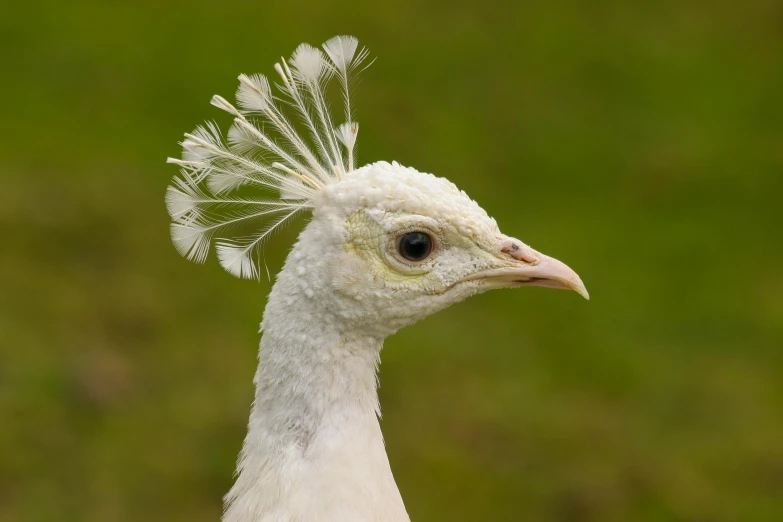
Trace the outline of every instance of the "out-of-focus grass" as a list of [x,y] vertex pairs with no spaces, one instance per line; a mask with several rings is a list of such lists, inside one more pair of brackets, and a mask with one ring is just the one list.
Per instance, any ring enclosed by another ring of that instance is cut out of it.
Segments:
[[[355,33],[379,58],[360,84],[361,158],[395,160],[454,180],[496,217],[504,231],[564,260],[580,272],[594,299],[587,304],[569,293],[532,289],[482,295],[403,331],[387,342],[382,370],[383,425],[393,468],[413,520],[660,521],[783,521],[783,242],[780,200],[783,184],[783,7],[773,0],[648,2],[434,3],[404,0],[390,3],[144,2],[14,2],[0,17],[0,99],[4,100],[0,129],[0,232],[0,521],[217,521],[249,412],[259,322],[269,285],[234,280],[215,265],[195,266],[179,258],[169,243],[163,193],[173,169],[163,163],[184,131],[217,114],[206,103],[213,92],[233,93],[238,72],[270,72],[272,63],[304,40],[315,44],[337,33]],[[285,229],[265,250],[270,269],[279,268],[298,227]]]

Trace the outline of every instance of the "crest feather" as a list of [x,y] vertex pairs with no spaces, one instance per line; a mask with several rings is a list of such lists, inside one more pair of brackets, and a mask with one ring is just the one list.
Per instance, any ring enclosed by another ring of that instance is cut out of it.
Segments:
[[266,77],[261,74],[257,74],[249,76],[241,73],[238,78],[240,82],[236,95],[238,104],[247,112],[254,112],[263,113],[272,97],[269,83]]
[[[339,182],[345,173],[355,169],[354,155],[358,125],[352,118],[350,83],[368,55],[367,49],[358,49],[358,40],[351,36],[337,36],[323,44],[323,50],[304,44],[299,45],[289,60],[282,59],[274,68],[280,78],[278,95],[273,94],[269,80],[263,74],[239,75],[239,86],[236,93],[237,107],[217,94],[211,100],[211,104],[233,116],[234,120],[225,139],[216,123],[209,122],[184,135],[182,159],[169,158],[168,162],[179,165],[180,171],[167,189],[165,202],[172,220],[171,235],[176,251],[196,263],[204,263],[214,238],[216,252],[221,266],[236,277],[259,279],[260,248],[267,237],[299,212],[312,208],[314,195],[325,186]],[[345,123],[334,124],[326,97],[328,82],[336,76],[339,80],[344,102]],[[275,199],[265,199],[246,194],[253,192],[271,194]],[[306,132],[300,133],[287,114],[291,113]],[[237,235],[237,230],[243,228],[251,233]]]

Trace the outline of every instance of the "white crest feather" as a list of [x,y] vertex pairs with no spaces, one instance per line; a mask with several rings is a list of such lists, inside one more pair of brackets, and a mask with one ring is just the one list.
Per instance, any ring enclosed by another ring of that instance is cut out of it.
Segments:
[[265,75],[259,74],[248,76],[244,74],[240,74],[238,78],[240,82],[236,95],[238,104],[246,111],[263,113],[272,97],[269,83]]
[[197,263],[203,263],[208,253],[210,240],[208,235],[200,226],[172,223],[170,230],[173,244],[178,252],[184,257]]
[[203,195],[195,184],[193,184],[187,172],[183,172],[182,178],[175,178],[173,184],[167,188],[165,200],[166,206],[170,216],[175,220],[179,220],[184,217],[197,212],[197,202]]
[[324,43],[323,47],[335,67],[343,74],[351,64],[358,45],[358,39],[352,36],[336,36]]
[[[174,246],[181,255],[197,263],[204,263],[214,238],[219,262],[228,272],[238,277],[258,279],[260,272],[260,248],[266,238],[300,211],[312,208],[315,194],[325,186],[339,182],[345,173],[354,169],[354,153],[359,124],[352,117],[350,90],[351,79],[368,55],[367,49],[358,50],[358,40],[350,36],[337,36],[324,43],[322,50],[303,43],[297,48],[288,62],[284,59],[273,67],[280,77],[279,95],[274,95],[268,79],[263,74],[239,75],[236,107],[217,94],[209,102],[235,118],[225,140],[217,124],[209,122],[184,135],[182,159],[169,158],[168,162],[178,165],[181,172],[167,189],[165,200],[167,209],[172,219],[171,234]],[[334,76],[338,77],[344,101],[345,122],[335,126],[326,97],[328,83]],[[300,134],[287,113],[291,111],[306,132]],[[279,199],[266,199],[249,194],[254,191]]]
[[357,122],[347,122],[342,124],[337,128],[336,133],[342,144],[349,150],[353,150],[355,145],[359,127]]
[[218,243],[216,246],[216,252],[221,266],[227,271],[236,277],[258,279],[258,271],[252,257],[247,255],[244,247],[235,245],[230,243]]
[[296,50],[291,57],[291,64],[296,72],[296,78],[306,82],[318,82],[325,71],[327,66],[323,52],[303,42]]

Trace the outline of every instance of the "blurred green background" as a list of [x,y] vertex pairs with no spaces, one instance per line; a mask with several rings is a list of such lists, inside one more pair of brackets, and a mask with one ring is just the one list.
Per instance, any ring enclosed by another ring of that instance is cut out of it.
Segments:
[[[198,267],[179,257],[170,245],[163,197],[182,133],[219,112],[207,104],[212,93],[233,94],[238,73],[271,72],[272,64],[303,41],[317,44],[336,34],[355,34],[378,58],[357,89],[361,161],[393,160],[450,178],[495,216],[503,230],[575,267],[592,293],[589,304],[570,293],[539,289],[498,292],[478,296],[399,333],[386,342],[381,373],[382,424],[393,469],[412,519],[416,521],[783,521],[783,159],[783,4],[775,0],[720,1],[464,2],[147,2],[15,2],[4,4],[0,18],[0,177],[0,518],[1,522],[217,521],[249,416],[260,317],[270,284],[235,280],[213,261]],[[269,269],[278,271],[302,221],[267,243]]]

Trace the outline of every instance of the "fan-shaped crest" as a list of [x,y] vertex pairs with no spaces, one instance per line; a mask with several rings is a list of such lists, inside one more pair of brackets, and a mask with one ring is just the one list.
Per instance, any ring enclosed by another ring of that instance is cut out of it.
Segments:
[[[214,123],[209,122],[184,135],[182,159],[169,158],[168,162],[180,166],[180,173],[167,189],[166,204],[172,220],[170,236],[179,254],[199,264],[205,261],[213,239],[220,264],[236,277],[259,279],[260,248],[265,238],[300,211],[311,208],[313,195],[325,185],[335,183],[355,167],[355,148],[358,126],[352,116],[350,89],[351,79],[359,72],[368,55],[366,48],[358,49],[358,40],[351,36],[336,36],[323,44],[323,50],[302,43],[287,62],[284,58],[274,67],[281,80],[275,85],[282,97],[275,96],[266,75],[240,75],[236,97],[238,108],[216,94],[210,103],[235,117],[225,139]],[[335,124],[326,99],[326,86],[336,77],[339,83],[344,103],[344,122]],[[280,197],[259,198],[255,194],[271,191]],[[297,118],[303,133],[289,120],[288,113]],[[242,236],[243,229],[252,231]]]

